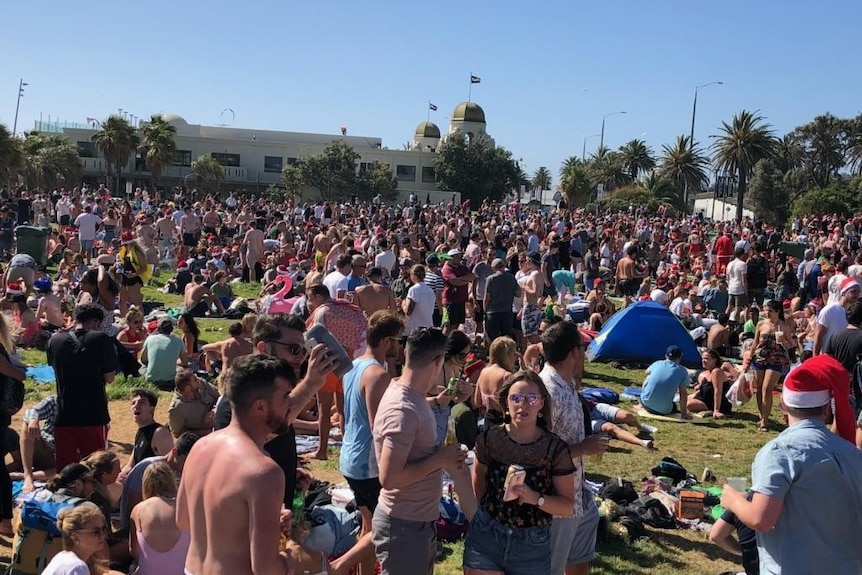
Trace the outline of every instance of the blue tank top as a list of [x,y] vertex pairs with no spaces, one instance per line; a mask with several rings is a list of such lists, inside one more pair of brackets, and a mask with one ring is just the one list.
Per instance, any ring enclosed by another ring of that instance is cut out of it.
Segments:
[[339,465],[340,471],[344,476],[353,479],[366,479],[379,477],[379,472],[373,442],[373,437],[366,402],[360,388],[361,378],[367,368],[372,365],[381,365],[373,358],[354,360],[352,369],[343,376],[344,404],[344,435],[341,448]]

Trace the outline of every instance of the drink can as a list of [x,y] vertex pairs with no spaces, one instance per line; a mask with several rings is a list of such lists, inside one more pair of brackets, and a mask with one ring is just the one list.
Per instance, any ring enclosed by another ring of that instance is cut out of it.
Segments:
[[447,386],[446,394],[450,396],[454,396],[457,392],[459,382],[458,378],[453,377],[449,379]]

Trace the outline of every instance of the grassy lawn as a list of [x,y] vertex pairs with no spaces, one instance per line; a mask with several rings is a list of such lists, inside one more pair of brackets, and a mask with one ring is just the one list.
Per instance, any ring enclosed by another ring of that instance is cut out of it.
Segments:
[[[648,422],[660,429],[654,436],[658,451],[651,451],[613,441],[609,451],[598,464],[587,460],[587,476],[594,481],[602,481],[610,477],[623,477],[632,481],[638,486],[663,455],[669,455],[681,462],[691,473],[699,476],[704,467],[710,467],[721,482],[728,476],[749,476],[751,462],[758,449],[776,433],[763,434],[756,431],[756,408],[753,401],[730,419],[699,426],[680,423]],[[598,545],[598,557],[593,564],[592,574],[670,575],[678,573],[712,575],[728,570],[739,571],[733,557],[708,541],[705,535],[694,530],[650,530],[648,538],[634,543],[625,542],[612,536],[600,538]],[[623,387],[640,384],[643,379],[643,371],[615,369],[605,364],[587,364],[584,385],[606,387],[622,393]],[[444,559],[437,565],[436,572],[445,575],[461,574],[462,543],[445,545]],[[225,339],[230,320],[205,319],[199,321],[202,341],[211,342]],[[343,480],[338,471],[338,451],[330,448],[330,459],[324,462],[313,461],[310,468],[322,479],[334,482]],[[171,275],[163,274],[153,280],[155,285],[144,288],[145,299],[157,300],[170,307],[182,305],[182,298],[156,291]],[[147,384],[140,378],[124,379],[120,377],[107,388],[111,400],[125,400],[133,387]],[[20,350],[20,357],[28,365],[45,363],[45,353],[37,350]],[[28,402],[54,390],[52,385],[37,385],[27,381]],[[235,294],[251,299],[257,296],[258,287],[233,283]],[[621,402],[620,407],[627,408],[629,404]]]

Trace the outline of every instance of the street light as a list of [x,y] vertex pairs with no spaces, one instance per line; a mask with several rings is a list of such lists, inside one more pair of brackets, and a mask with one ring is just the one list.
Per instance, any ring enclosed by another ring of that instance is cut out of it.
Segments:
[[15,137],[17,132],[17,124],[19,112],[20,102],[21,97],[24,95],[24,87],[29,85],[23,81],[22,77],[19,82],[19,87],[13,126],[13,137]]
[[[696,117],[697,97],[699,89],[714,85],[723,85],[723,81],[715,81],[696,86],[694,95],[692,113],[690,137],[690,147],[694,149],[694,143],[695,123]],[[684,204],[687,209],[688,203],[688,182],[686,181],[684,188]]]
[[619,111],[604,115],[602,121],[602,125],[600,137],[600,144],[599,149],[603,148],[603,144],[605,127],[605,122],[606,118],[616,115],[621,114],[626,114],[626,111]]
[[588,135],[590,136],[585,135],[583,141],[582,157],[582,161],[585,161],[585,157],[586,145],[587,141],[593,138],[602,136],[600,135],[602,134],[596,134],[592,135]]

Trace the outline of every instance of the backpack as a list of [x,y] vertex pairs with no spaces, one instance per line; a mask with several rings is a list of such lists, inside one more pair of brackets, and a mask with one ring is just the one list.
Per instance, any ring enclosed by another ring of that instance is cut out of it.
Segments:
[[12,557],[7,574],[15,573],[40,574],[51,558],[62,550],[62,536],[57,526],[57,516],[62,509],[75,506],[85,502],[85,499],[55,494],[47,490],[39,490],[29,499],[23,502],[20,509],[20,521],[17,528],[12,550]]
[[673,517],[664,504],[658,500],[648,495],[641,497],[627,507],[627,514],[631,514],[638,519],[644,524],[655,528],[670,529],[676,528],[676,523]]
[[679,462],[672,458],[667,456],[662,458],[658,465],[651,470],[652,475],[658,477],[668,477],[676,484],[680,482],[693,477]]

